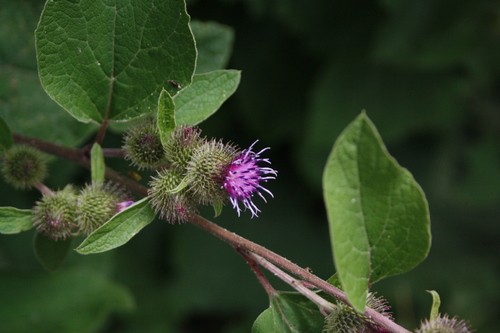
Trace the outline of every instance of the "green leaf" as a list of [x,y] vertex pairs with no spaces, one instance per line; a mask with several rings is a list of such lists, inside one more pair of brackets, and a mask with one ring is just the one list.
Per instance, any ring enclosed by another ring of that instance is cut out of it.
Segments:
[[253,324],[251,333],[280,333],[275,330],[274,322],[273,311],[271,307],[269,307],[260,314],[257,318]]
[[100,183],[104,182],[105,178],[105,163],[102,148],[98,143],[94,143],[94,144],[91,150],[91,173],[92,183]]
[[8,150],[13,144],[13,141],[11,132],[8,126],[5,122],[1,116],[0,118],[0,149],[4,150]]
[[175,113],[175,105],[173,100],[169,93],[165,90],[162,90],[158,101],[158,105],[157,124],[160,135],[161,142],[162,142],[164,146],[170,137],[170,135],[174,130],[176,126]]
[[436,291],[432,290],[428,290],[428,292],[432,295],[433,301],[430,313],[429,321],[430,319],[431,321],[437,318],[439,314],[439,310],[440,306],[441,303],[439,294]]
[[175,115],[176,121],[178,125],[196,125],[200,123],[216,112],[219,108],[236,90],[240,82],[241,72],[236,70],[219,70],[202,74],[194,75],[192,84],[179,92],[174,98],[176,108]]
[[43,86],[49,95],[75,118],[84,122],[94,121],[99,123],[106,119],[117,120],[128,120],[152,112],[156,108],[158,97],[163,87],[173,93],[175,89],[167,84],[167,80],[174,80],[183,86],[189,85],[194,71],[196,56],[194,41],[189,25],[189,20],[183,0],[156,0],[125,2],[111,2],[104,0],[85,0],[79,1],[61,0],[47,2],[35,33],[39,75]]
[[212,204],[212,206],[214,210],[214,218],[219,216],[221,214],[223,207],[223,203],[221,201],[215,202],[217,203]]
[[0,207],[0,234],[14,234],[19,233],[23,231],[29,230],[33,227],[32,222],[32,215],[31,210],[14,208],[15,207]]
[[108,221],[89,235],[75,250],[81,254],[93,254],[108,251],[125,244],[143,228],[151,222],[155,217],[155,213],[149,203],[149,198],[146,197],[119,213],[115,215]]
[[252,333],[314,333],[321,332],[324,321],[324,317],[319,311],[316,305],[300,294],[296,293],[281,292],[275,296],[271,297],[271,303],[270,308],[264,311],[257,319],[254,323],[252,329]]
[[208,22],[192,21],[190,25],[196,41],[196,46],[198,53],[196,68],[196,73],[203,73],[225,68],[230,57],[233,45],[234,33],[232,28],[215,22]]
[[410,173],[399,165],[388,153],[376,129],[364,112],[347,127],[337,140],[328,159],[323,175],[324,194],[328,217],[334,259],[338,275],[344,289],[353,306],[360,312],[364,309],[369,284],[388,276],[403,273],[413,268],[427,256],[430,246],[430,222],[427,202],[423,192]]
[[66,257],[70,248],[72,242],[72,238],[67,238],[69,239],[55,241],[39,233],[35,233],[34,242],[34,246],[35,254],[37,259],[44,268],[48,271],[53,271],[57,269],[62,263]]
[[131,293],[122,286],[91,270],[78,268],[80,269],[62,270],[49,274],[44,273],[38,274],[31,271],[2,272],[0,279],[0,293],[3,303],[9,306],[0,306],[0,332],[7,333],[35,332],[40,333],[66,332],[85,333],[90,333],[102,331],[101,327],[111,313],[119,311],[129,311],[133,308],[134,303]]

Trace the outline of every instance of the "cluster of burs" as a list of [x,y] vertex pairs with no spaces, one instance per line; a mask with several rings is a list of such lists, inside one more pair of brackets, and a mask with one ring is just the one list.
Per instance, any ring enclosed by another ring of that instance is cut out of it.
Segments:
[[88,235],[114,215],[120,207],[120,203],[128,199],[128,194],[120,185],[108,183],[95,183],[89,184],[80,189],[68,184],[64,189],[56,191],[51,190],[42,183],[47,174],[47,159],[40,151],[29,146],[21,145],[14,145],[2,155],[2,173],[7,183],[18,189],[27,189],[35,187],[42,193],[42,197],[32,209],[33,223],[38,232],[54,240],[65,239],[78,234]]
[[[385,333],[389,332],[385,328],[381,327],[371,318],[362,313],[357,312],[351,307],[339,301],[334,301],[334,306],[325,318],[323,333]],[[450,317],[445,314],[438,313],[433,319],[425,319],[414,332],[417,333],[469,333],[473,332],[467,322],[456,317]],[[377,296],[373,293],[369,292],[366,301],[366,306],[369,307],[392,321],[393,317],[387,302],[383,297]]]
[[[197,204],[212,205],[218,212],[229,197],[222,185],[229,165],[241,153],[234,145],[224,143],[220,140],[210,139],[201,136],[201,129],[194,127],[179,127],[171,133],[169,139],[162,142],[155,120],[147,118],[133,127],[125,134],[123,147],[126,159],[134,166],[141,170],[148,169],[153,171],[154,175],[149,183],[148,193],[153,207],[160,218],[172,223],[184,222],[190,215],[196,213]],[[38,232],[55,240],[63,239],[80,234],[87,235],[109,220],[113,215],[122,210],[131,203],[129,194],[120,185],[108,182],[87,184],[81,190],[70,184],[61,190],[53,191],[42,184],[47,174],[47,159],[41,152],[32,147],[24,145],[14,145],[2,155],[2,172],[7,183],[18,189],[28,189],[34,187],[40,190],[42,197],[33,208],[33,224]]]
[[124,139],[124,149],[128,160],[139,169],[151,169],[156,171],[149,184],[148,193],[153,207],[158,215],[163,219],[171,223],[183,222],[187,220],[191,214],[195,214],[197,205],[212,205],[216,211],[220,211],[224,203],[228,200],[228,195],[223,186],[228,168],[240,153],[234,145],[225,143],[220,140],[203,138],[200,128],[181,126],[175,129],[166,140],[161,141],[159,130],[154,120],[147,120],[128,131]]

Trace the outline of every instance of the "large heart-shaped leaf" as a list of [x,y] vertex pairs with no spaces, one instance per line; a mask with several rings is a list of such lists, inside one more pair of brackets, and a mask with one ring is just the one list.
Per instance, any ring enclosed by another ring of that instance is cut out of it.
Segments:
[[385,277],[405,272],[416,266],[427,256],[430,246],[430,222],[427,202],[422,190],[408,171],[400,166],[388,153],[375,127],[363,112],[344,131],[336,141],[325,168],[323,180],[325,201],[328,215],[334,260],[342,286],[356,310],[363,311],[369,284]]
[[196,52],[194,41],[189,25],[189,18],[183,0],[146,0],[136,1],[84,0],[78,1],[60,0],[47,2],[35,33],[39,73],[42,84],[48,94],[74,117],[83,122],[111,120],[126,120],[140,116],[156,109],[158,97],[163,87],[175,94],[175,88],[166,83],[171,80],[183,86],[189,85],[195,68]]

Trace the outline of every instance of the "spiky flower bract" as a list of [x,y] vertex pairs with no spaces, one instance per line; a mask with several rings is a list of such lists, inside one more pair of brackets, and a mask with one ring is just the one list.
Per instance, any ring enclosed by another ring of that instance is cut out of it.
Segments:
[[367,323],[363,315],[358,313],[352,308],[342,303],[338,303],[332,311],[325,318],[323,333],[361,333],[370,332],[365,330]]
[[3,160],[2,172],[7,183],[18,189],[27,189],[41,182],[46,176],[46,161],[40,152],[34,148],[22,145],[15,145],[5,153]]
[[216,140],[210,140],[201,145],[194,151],[186,169],[186,179],[189,186],[189,191],[198,203],[203,204],[219,205],[225,201],[227,197],[223,188],[224,178],[228,167],[237,155],[237,150],[233,145],[224,143]]
[[196,127],[181,126],[181,127],[175,129],[171,135],[164,148],[167,161],[170,162],[172,168],[176,169],[179,173],[184,173],[190,160],[191,160],[193,153],[205,140],[201,137],[201,130]]
[[94,183],[96,184],[91,184],[82,189],[78,197],[77,204],[77,208],[78,222],[80,230],[83,234],[88,235],[107,221],[115,214],[117,213],[117,203],[127,200],[127,196],[125,192],[119,185],[107,183]]
[[187,221],[187,220],[191,214],[195,213],[195,208],[190,199],[185,193],[185,189],[177,192],[174,191],[182,181],[182,177],[180,173],[173,169],[166,169],[158,171],[157,176],[150,181],[148,193],[151,199],[151,205],[160,218],[170,223],[181,223]]
[[263,166],[263,164],[270,164],[269,158],[262,158],[261,154],[270,148],[265,148],[257,152],[253,152],[253,147],[257,141],[255,141],[251,146],[234,157],[226,169],[223,178],[223,187],[229,197],[230,201],[237,212],[239,217],[241,213],[240,202],[243,204],[244,208],[251,212],[252,217],[257,216],[260,211],[252,200],[254,194],[259,195],[265,202],[266,200],[262,192],[266,193],[272,197],[272,193],[261,185],[271,179],[275,179],[277,175],[277,171],[269,167]]
[[377,296],[376,293],[372,292],[368,292],[367,296],[366,305],[367,306],[386,317],[387,318],[392,320],[393,316],[391,312],[390,313],[391,308],[386,299],[380,296]]
[[130,160],[132,164],[136,166],[140,169],[153,169],[165,163],[165,156],[158,129],[156,123],[153,119],[147,119],[138,125],[131,128],[126,134],[124,138],[124,144],[123,148],[126,154],[126,159]]
[[[385,329],[379,326],[372,320],[363,314],[356,311],[351,307],[341,302],[337,302],[333,311],[325,318],[324,333],[388,333]],[[385,299],[378,297],[373,293],[369,292],[366,299],[366,306],[374,310],[392,320],[392,314],[389,312],[390,308]]]
[[456,317],[451,318],[447,315],[439,314],[435,319],[431,320],[424,320],[419,328],[414,332],[419,333],[469,333],[473,332],[468,323],[467,322]]
[[57,192],[51,192],[43,196],[41,200],[37,202],[32,211],[33,213],[33,224],[37,231],[37,232],[54,240],[61,240],[69,238],[78,231],[78,225],[76,221],[77,216],[76,212],[77,200],[77,193],[71,186],[67,186],[65,189]]

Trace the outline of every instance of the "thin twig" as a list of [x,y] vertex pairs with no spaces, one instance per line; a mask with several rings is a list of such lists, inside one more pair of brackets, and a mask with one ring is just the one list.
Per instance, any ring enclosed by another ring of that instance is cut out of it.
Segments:
[[[17,134],[13,134],[14,142],[19,143],[26,144],[36,148],[42,151],[74,162],[87,169],[90,169],[90,160],[88,156],[88,150],[86,147],[79,149],[66,147],[42,140]],[[148,196],[147,188],[133,180],[122,175],[111,168],[106,167],[105,172],[105,176],[109,179],[121,184],[131,191],[143,196]]]
[[254,259],[255,258],[252,258],[251,254],[241,249],[236,249],[237,252],[244,258],[248,265],[255,274],[257,279],[269,297],[273,297],[273,296],[277,295],[277,292],[272,286],[259,267]]
[[101,145],[102,145],[103,142],[106,134],[109,123],[109,122],[106,118],[101,124],[101,126],[100,126],[95,139],[95,142]]
[[75,149],[66,147],[42,140],[35,138],[25,136],[14,133],[13,138],[16,143],[20,143],[32,146],[44,152],[67,159],[76,163],[82,166],[86,166],[89,162],[84,149]]
[[105,157],[114,158],[124,158],[125,156],[125,152],[123,149],[119,148],[103,148],[103,154]]
[[40,193],[45,196],[53,193],[54,192],[42,183],[39,182],[34,185],[35,188],[39,190]]
[[[311,273],[307,270],[293,263],[287,259],[266,248],[225,229],[213,223],[198,215],[193,215],[189,222],[219,238],[234,247],[243,249],[256,254],[264,258],[270,262],[313,285],[317,288],[345,303],[350,305],[345,294],[339,289]],[[365,315],[381,327],[392,333],[410,333],[409,331],[371,308],[366,308]]]
[[301,281],[296,279],[262,257],[254,253],[247,254],[260,265],[272,273],[277,277],[289,285],[301,294],[317,305],[321,313],[325,316],[329,314],[333,310],[335,306],[320,296],[316,293],[304,286],[304,285]]

